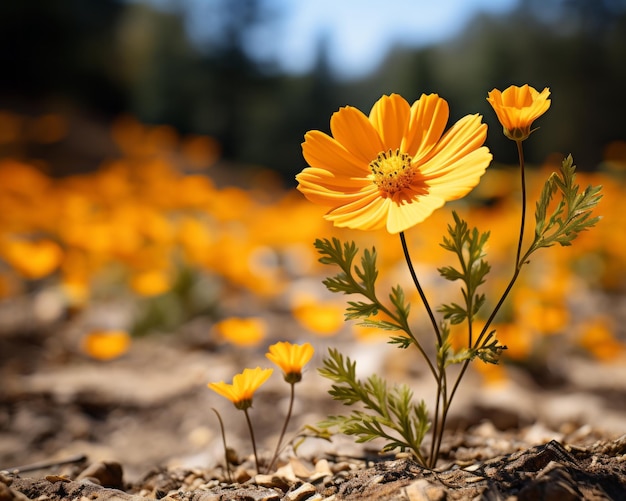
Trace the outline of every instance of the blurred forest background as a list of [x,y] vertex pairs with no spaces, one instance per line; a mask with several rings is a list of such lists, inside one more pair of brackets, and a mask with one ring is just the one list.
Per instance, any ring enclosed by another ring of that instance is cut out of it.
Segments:
[[[527,159],[541,163],[551,152],[572,153],[580,169],[595,170],[607,156],[626,156],[624,117],[626,101],[626,2],[622,0],[522,0],[507,14],[477,14],[461,33],[443,43],[417,48],[395,47],[376,71],[364,77],[349,79],[337,77],[328,62],[330,44],[321,35],[315,68],[307,74],[285,74],[276,61],[255,59],[250,53],[251,34],[260,28],[271,31],[282,22],[281,11],[271,2],[260,0],[206,0],[208,35],[200,42],[189,37],[185,22],[186,1],[171,2],[167,11],[147,2],[112,0],[31,0],[27,2],[3,2],[0,6],[0,108],[25,115],[59,113],[70,118],[70,129],[63,141],[14,144],[2,154],[44,159],[51,175],[86,172],[112,153],[107,130],[114,118],[126,113],[147,124],[169,124],[182,134],[202,134],[214,137],[220,144],[222,162],[227,166],[263,166],[279,172],[289,187],[295,174],[305,166],[299,148],[305,131],[312,129],[327,130],[330,114],[347,103],[367,111],[382,94],[398,92],[412,102],[422,93],[436,92],[450,102],[451,122],[468,113],[482,113],[491,127],[500,127],[485,99],[488,90],[527,83],[537,88],[551,87],[553,101],[549,120],[542,124],[542,141],[528,141]],[[500,134],[490,134],[488,144],[499,161],[515,163],[515,151]],[[272,40],[278,44],[289,44],[290,40]]]

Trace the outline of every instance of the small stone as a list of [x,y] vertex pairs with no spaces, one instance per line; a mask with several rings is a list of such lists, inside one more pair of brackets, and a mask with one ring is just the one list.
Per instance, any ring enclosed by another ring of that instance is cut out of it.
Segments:
[[292,472],[296,477],[309,479],[313,473],[313,470],[306,465],[302,459],[293,457],[289,461],[289,466]]
[[275,475],[283,479],[287,482],[296,482],[299,480],[295,474],[291,463],[287,464],[282,466],[276,470]]
[[313,495],[317,494],[316,487],[309,483],[303,483],[301,486],[292,491],[287,493],[283,499],[286,501],[302,501],[310,499]]
[[0,472],[0,483],[10,487],[11,483],[12,485],[13,480],[11,476],[6,474],[6,472]]
[[349,471],[353,469],[353,468],[352,464],[346,461],[336,462],[332,467],[332,473],[337,473],[345,471]]
[[252,477],[248,471],[243,467],[240,467],[235,470],[233,477],[234,479],[237,483],[244,483],[251,479]]
[[77,481],[88,478],[90,480],[101,485],[102,486],[117,489],[124,489],[123,472],[121,465],[116,462],[97,462],[90,465],[77,476]]
[[441,486],[432,484],[427,479],[419,479],[405,487],[405,492],[409,501],[443,501],[446,497],[445,489]]
[[257,474],[254,478],[254,483],[261,486],[266,487],[270,487],[274,485],[274,479],[273,475],[261,474]]

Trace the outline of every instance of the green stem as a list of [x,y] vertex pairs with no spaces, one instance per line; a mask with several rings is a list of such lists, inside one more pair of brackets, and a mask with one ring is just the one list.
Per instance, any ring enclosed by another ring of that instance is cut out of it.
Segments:
[[260,473],[260,469],[258,457],[257,452],[256,443],[254,435],[254,432],[247,408],[243,409],[246,419],[248,427],[250,434],[253,450],[257,472]]
[[520,259],[525,227],[526,209],[526,194],[525,171],[525,166],[522,141],[516,141],[517,148],[520,167],[522,200],[521,216],[520,231],[516,256],[516,269],[520,267]]
[[295,383],[290,383],[291,387],[290,401],[286,417],[278,440],[274,454],[271,460],[267,469],[268,472],[272,471],[272,468],[278,456],[283,439],[289,422],[292,414],[293,405],[295,397]]
[[438,325],[432,310],[420,284],[413,266],[408,249],[404,232],[399,233],[406,262],[412,278],[422,301],[426,309],[436,335],[438,342],[438,346],[441,346],[442,340]]
[[[437,383],[437,394],[436,407],[434,416],[433,435],[433,441],[431,444],[431,450],[429,460],[431,468],[436,461],[436,455],[434,455],[434,450],[438,450],[439,446],[436,443],[435,437],[440,437],[443,429],[444,421],[439,419],[439,414],[440,400],[444,398],[444,407],[445,405],[445,370],[441,368],[437,371],[420,345],[416,342],[417,345],[429,365]],[[437,345],[440,347],[443,341],[441,335],[436,319],[419,281],[411,260],[404,232],[400,232],[400,238],[405,258],[410,274],[426,310],[437,338]]]
[[229,460],[228,456],[228,452],[226,440],[225,431],[222,418],[218,411],[214,408],[211,408],[216,415],[218,419],[220,427],[223,445],[224,451],[224,457],[228,480],[232,483],[232,479]]
[[[441,366],[440,371],[440,376],[437,382],[437,396],[434,416],[434,424],[432,434],[432,438],[428,468],[435,468],[444,431],[448,405],[447,396],[447,380],[445,368]],[[443,410],[440,417],[440,407],[442,406]]]
[[526,261],[532,249],[527,252],[524,256],[521,255],[525,228],[526,202],[526,192],[525,173],[524,156],[523,152],[522,141],[516,141],[517,148],[520,167],[522,203],[520,230],[518,240],[514,273],[503,294],[492,312],[475,343],[474,347],[478,347],[507,297],[516,281],[523,265]]

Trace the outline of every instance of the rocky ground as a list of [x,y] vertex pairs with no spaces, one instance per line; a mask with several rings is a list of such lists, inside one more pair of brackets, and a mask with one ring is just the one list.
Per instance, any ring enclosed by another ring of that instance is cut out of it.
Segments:
[[[63,499],[275,500],[299,501],[376,499],[381,500],[448,500],[465,499],[512,500],[626,499],[626,365],[623,360],[600,364],[580,354],[545,365],[541,371],[510,367],[508,380],[484,386],[479,373],[469,373],[453,409],[441,459],[436,471],[425,470],[404,456],[379,456],[376,443],[360,446],[348,437],[336,437],[330,442],[308,437],[296,451],[288,446],[274,471],[256,474],[243,415],[229,403],[206,388],[207,381],[228,380],[245,367],[269,366],[263,355],[267,346],[244,349],[215,344],[205,336],[208,327],[201,323],[187,325],[175,335],[151,336],[136,340],[127,355],[107,363],[91,361],[79,352],[75,331],[65,325],[30,325],[18,322],[0,332],[0,474],[0,501],[26,499],[59,500]],[[434,390],[425,375],[398,357],[396,349],[383,343],[357,343],[347,336],[310,339],[317,352],[298,388],[291,433],[339,410],[326,393],[330,384],[316,373],[327,346],[336,346],[359,362],[363,371],[376,371],[409,381],[417,394],[429,401]],[[271,378],[256,396],[251,413],[263,462],[271,455],[287,405],[288,389],[280,378]],[[229,470],[225,470],[222,441],[213,407],[222,415],[231,452]]]

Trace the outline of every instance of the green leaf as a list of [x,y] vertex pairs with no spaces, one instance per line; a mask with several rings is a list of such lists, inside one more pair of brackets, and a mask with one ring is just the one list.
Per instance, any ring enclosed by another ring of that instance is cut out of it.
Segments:
[[390,344],[398,345],[398,348],[403,349],[405,349],[414,344],[414,341],[410,338],[406,336],[391,336],[389,341],[387,342]]
[[403,290],[401,286],[397,285],[398,286],[393,287],[391,292],[389,296],[391,302],[395,308],[398,317],[402,322],[403,325],[408,328],[408,319],[410,311],[410,305],[407,301]]
[[492,330],[486,337],[480,348],[476,350],[476,356],[486,363],[498,364],[502,351],[507,349],[507,347],[500,344],[495,336],[495,330]]
[[[526,254],[526,258],[537,249],[554,245],[569,246],[579,233],[596,225],[600,218],[592,216],[592,210],[599,204],[601,197],[601,186],[589,186],[580,193],[579,186],[575,184],[576,176],[572,157],[570,155],[563,160],[559,173],[553,173],[545,183],[539,200],[536,205],[535,216],[535,239]],[[557,192],[561,194],[561,199],[556,205],[548,217],[548,210],[554,196]]]
[[468,315],[466,309],[462,306],[456,303],[446,304],[441,305],[437,310],[443,314],[444,319],[449,320],[451,324],[456,325],[462,323],[466,319]]
[[394,385],[390,387],[384,379],[377,375],[373,375],[362,381],[356,378],[356,364],[336,350],[330,348],[328,357],[323,362],[323,366],[319,371],[321,375],[334,382],[329,392],[331,396],[345,405],[352,405],[359,403],[363,409],[352,410],[349,415],[332,415],[317,425],[323,429],[336,427],[341,433],[355,436],[357,442],[367,442],[379,438],[384,439],[383,450],[388,451],[396,449],[403,451],[411,451],[421,463],[425,464],[420,448],[425,435],[430,426],[425,403],[421,400],[417,405],[413,401],[413,393],[407,385]]
[[438,269],[441,276],[450,281],[462,281],[465,285],[461,288],[464,304],[454,302],[441,305],[437,310],[443,314],[444,320],[448,320],[452,324],[459,324],[467,320],[471,322],[485,302],[484,295],[476,293],[478,287],[485,282],[485,278],[490,270],[490,265],[484,260],[485,254],[484,249],[489,237],[489,232],[480,233],[476,228],[470,230],[466,222],[459,217],[457,213],[453,211],[454,225],[448,225],[448,236],[443,238],[441,247],[456,254],[460,267],[446,266]]
[[366,318],[371,316],[375,316],[379,312],[379,307],[376,303],[354,302],[348,302],[349,307],[346,309],[345,318],[348,319]]
[[376,267],[376,259],[377,255],[374,247],[371,251],[367,249],[365,250],[361,259],[361,268],[355,266],[355,273],[361,280],[361,284],[367,292],[368,296],[375,296],[374,288],[378,273]]
[[357,324],[367,327],[374,327],[379,328],[383,330],[389,331],[393,331],[404,330],[401,326],[392,322],[387,321],[383,320],[367,319]]

